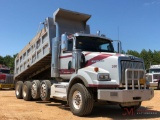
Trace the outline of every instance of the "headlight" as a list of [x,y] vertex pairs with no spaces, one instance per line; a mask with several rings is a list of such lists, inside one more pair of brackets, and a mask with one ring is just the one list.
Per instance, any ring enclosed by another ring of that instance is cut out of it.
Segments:
[[111,80],[109,74],[107,73],[99,73],[98,76],[98,80],[101,81],[110,81]]

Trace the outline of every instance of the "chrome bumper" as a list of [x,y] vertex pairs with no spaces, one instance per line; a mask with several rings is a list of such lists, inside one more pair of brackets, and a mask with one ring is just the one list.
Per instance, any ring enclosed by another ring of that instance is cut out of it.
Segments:
[[154,94],[154,91],[151,89],[135,90],[112,90],[98,89],[98,100],[110,101],[117,102],[129,102],[138,101],[142,101],[151,100],[149,99],[153,98]]

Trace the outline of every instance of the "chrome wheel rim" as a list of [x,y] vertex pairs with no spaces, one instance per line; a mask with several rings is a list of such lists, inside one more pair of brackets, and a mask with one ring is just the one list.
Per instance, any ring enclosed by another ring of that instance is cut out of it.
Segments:
[[74,108],[79,109],[81,108],[82,104],[82,96],[80,92],[79,91],[75,91],[73,94],[72,100]]
[[47,86],[43,83],[41,86],[41,97],[45,97],[47,92],[46,89],[47,91]]
[[33,98],[35,98],[35,97],[37,93],[37,88],[36,83],[33,83],[31,89],[31,93]]

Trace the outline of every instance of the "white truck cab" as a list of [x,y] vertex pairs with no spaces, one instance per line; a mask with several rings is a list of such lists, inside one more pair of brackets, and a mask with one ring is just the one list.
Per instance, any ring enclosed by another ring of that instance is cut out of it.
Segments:
[[146,74],[146,78],[149,83],[149,86],[152,87],[157,87],[155,88],[160,89],[160,65],[151,65],[149,69],[149,73]]

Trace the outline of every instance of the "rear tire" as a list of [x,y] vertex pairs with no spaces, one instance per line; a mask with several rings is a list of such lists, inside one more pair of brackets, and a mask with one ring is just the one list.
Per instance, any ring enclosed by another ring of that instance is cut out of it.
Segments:
[[22,99],[23,98],[22,94],[22,90],[23,82],[22,81],[18,81],[15,86],[15,94],[17,99]]
[[40,81],[38,80],[34,80],[32,83],[31,90],[31,94],[33,99],[39,99],[40,97]]
[[40,89],[40,96],[43,101],[49,101],[50,99],[50,94],[51,82],[48,80],[44,80],[41,82]]
[[88,115],[92,112],[94,100],[93,102],[93,96],[91,92],[92,91],[88,91],[90,90],[88,89],[83,85],[79,83],[77,83],[75,84],[71,87],[71,89],[69,93],[69,105],[71,110],[74,115],[80,116],[84,116]]
[[24,82],[22,90],[22,95],[24,100],[26,101],[30,101],[32,98],[31,93],[31,89],[32,83],[29,81],[25,81],[27,82]]

